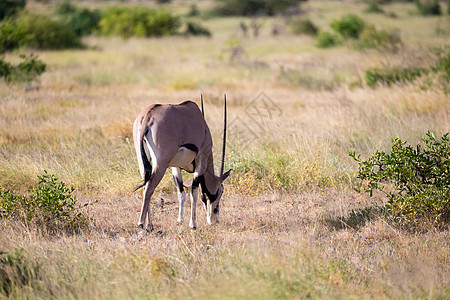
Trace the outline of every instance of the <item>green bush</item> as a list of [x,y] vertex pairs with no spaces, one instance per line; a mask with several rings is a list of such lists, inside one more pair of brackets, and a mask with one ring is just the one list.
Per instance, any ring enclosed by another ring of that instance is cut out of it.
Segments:
[[420,14],[425,16],[428,15],[441,15],[441,8],[438,0],[425,0],[419,1],[421,0],[415,0],[414,2]]
[[14,195],[11,191],[0,189],[0,217],[18,219],[28,224],[33,224],[48,231],[67,230],[71,231],[82,228],[86,224],[87,219],[79,210],[83,207],[87,206],[89,203],[82,205],[78,204],[76,197],[73,193],[74,187],[67,187],[65,183],[58,180],[54,175],[44,171],[43,175],[38,176],[39,181],[37,187],[30,188],[29,195]]
[[374,25],[370,24],[364,28],[359,37],[358,46],[363,49],[370,48],[375,48],[384,51],[393,52],[397,52],[402,47],[403,43],[398,32],[396,31],[377,30]]
[[374,68],[365,71],[366,84],[370,87],[375,87],[381,85],[391,86],[396,83],[401,82],[411,82],[422,75],[427,73],[429,70],[422,68],[412,68],[398,69],[394,68],[388,69],[381,69]]
[[20,46],[24,37],[24,33],[19,30],[16,25],[12,20],[7,20],[0,23],[0,55],[8,51],[14,50]]
[[92,11],[85,8],[81,9],[67,1],[66,2],[61,3],[56,10],[57,15],[60,16],[62,22],[66,24],[69,27],[73,29],[77,36],[86,36],[92,33],[96,28],[100,20],[100,13],[97,9]]
[[284,12],[288,7],[295,5],[299,5],[300,0],[225,0],[223,1],[217,1],[218,3],[217,7],[215,8],[215,12],[220,15],[230,16],[231,15],[249,16],[262,15],[266,15],[271,16],[280,13]]
[[22,60],[19,64],[15,66],[5,61],[0,56],[0,78],[4,78],[8,82],[18,81],[19,82],[30,82],[34,80],[43,73],[46,69],[46,64],[38,59],[36,55],[31,54],[29,55],[21,55]]
[[124,38],[128,38],[133,36],[140,37],[161,36],[175,34],[180,26],[180,21],[178,17],[173,16],[170,12],[163,10],[149,9],[145,7],[137,6],[139,7],[112,7],[108,8],[102,12],[99,24],[99,33],[106,36],[117,35]]
[[211,32],[200,24],[192,21],[188,21],[186,24],[186,30],[184,31],[184,35],[189,36],[204,36],[209,37],[211,36]]
[[26,0],[1,0],[0,3],[0,20],[2,20],[7,17],[12,16],[19,12],[20,11],[25,8],[26,2]]
[[365,22],[357,15],[350,14],[342,17],[341,19],[333,21],[330,26],[334,30],[345,38],[352,38],[357,39],[365,26]]
[[315,36],[318,34],[318,29],[316,25],[309,19],[303,18],[298,18],[290,21],[290,27],[291,27],[294,34],[303,34]]
[[392,219],[406,226],[414,226],[425,220],[431,221],[437,225],[450,222],[450,154],[449,133],[444,134],[440,139],[436,139],[433,133],[428,132],[423,140],[423,144],[419,144],[414,147],[397,138],[392,140],[393,144],[389,154],[382,151],[377,151],[365,161],[353,152],[349,154],[358,162],[359,167],[357,176],[362,182],[365,191],[372,195],[374,190],[380,190],[388,197],[389,201],[386,208]]
[[21,44],[27,47],[44,50],[55,49],[77,48],[82,47],[80,38],[75,34],[74,30],[65,24],[54,20],[46,15],[24,13],[17,17],[14,23],[18,31],[24,34]]
[[315,45],[319,48],[328,48],[336,46],[340,44],[341,42],[338,36],[330,32],[325,32],[327,31],[323,32],[320,32],[316,39],[316,41]]

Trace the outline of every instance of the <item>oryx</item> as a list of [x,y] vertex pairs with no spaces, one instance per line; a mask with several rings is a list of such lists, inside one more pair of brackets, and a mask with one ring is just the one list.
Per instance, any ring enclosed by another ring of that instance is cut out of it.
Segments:
[[214,170],[212,148],[213,144],[210,131],[203,115],[203,100],[202,104],[202,112],[193,101],[186,101],[178,105],[167,104],[163,105],[159,104],[151,105],[139,114],[134,123],[133,128],[134,143],[143,184],[135,190],[144,186],[143,199],[138,226],[144,229],[147,214],[148,218],[147,230],[153,231],[153,227],[150,212],[150,199],[155,189],[163,177],[167,168],[172,166],[172,172],[176,185],[179,203],[178,223],[183,221],[183,209],[186,196],[183,187],[181,168],[193,174],[194,172],[190,197],[191,201],[191,215],[189,225],[192,229],[196,229],[196,204],[199,185],[201,189],[201,198],[205,208],[208,225],[217,222],[219,217],[219,204],[223,191],[223,181],[229,176],[231,169],[223,174],[224,168],[226,129],[226,96],[224,102],[224,132],[220,176],[215,175]]

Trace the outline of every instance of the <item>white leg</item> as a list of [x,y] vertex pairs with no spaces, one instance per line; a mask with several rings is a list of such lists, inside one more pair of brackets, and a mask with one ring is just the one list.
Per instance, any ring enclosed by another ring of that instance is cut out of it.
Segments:
[[143,193],[143,200],[141,208],[140,216],[138,224],[138,226],[144,229],[145,224],[147,215],[146,216],[147,210],[147,208],[149,204],[149,201],[146,201],[146,196],[149,184],[150,183],[147,183],[144,188]]
[[182,223],[183,222],[184,202],[185,204],[186,195],[183,186],[181,169],[180,168],[172,167],[172,172],[177,190],[177,194],[179,203],[179,213],[177,221],[178,223]]
[[197,228],[196,217],[196,205],[198,194],[198,187],[194,187],[193,185],[192,190],[190,195],[191,205],[191,215],[189,225],[190,228],[195,229]]

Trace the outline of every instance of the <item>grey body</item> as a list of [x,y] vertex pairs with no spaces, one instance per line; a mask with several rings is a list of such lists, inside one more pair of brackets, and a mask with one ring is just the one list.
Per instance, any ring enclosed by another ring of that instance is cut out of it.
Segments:
[[215,176],[214,171],[212,151],[212,140],[210,132],[202,113],[196,104],[190,100],[177,105],[153,105],[147,108],[136,118],[133,128],[134,143],[141,175],[144,182],[141,187],[144,187],[143,201],[138,225],[144,229],[147,215],[148,219],[147,230],[153,230],[150,212],[150,199],[155,189],[163,177],[167,168],[171,167],[177,188],[179,203],[179,211],[178,222],[183,222],[183,211],[185,196],[181,174],[181,169],[194,173],[191,194],[191,216],[189,226],[196,229],[196,203],[198,186],[202,187],[202,198],[207,214],[207,220],[210,224],[218,220],[218,207],[223,188],[222,181],[229,175],[229,171],[221,176]]

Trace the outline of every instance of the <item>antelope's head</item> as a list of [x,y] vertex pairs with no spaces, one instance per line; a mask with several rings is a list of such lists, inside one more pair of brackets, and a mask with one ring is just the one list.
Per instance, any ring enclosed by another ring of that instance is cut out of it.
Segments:
[[206,212],[207,220],[208,224],[218,223],[219,219],[219,207],[220,201],[224,191],[223,182],[230,174],[231,170],[230,170],[220,176],[214,176],[215,185],[217,188],[214,194],[210,193],[206,188],[202,190],[201,198]]
[[[218,176],[211,174],[213,176],[205,176],[204,181],[202,185],[202,191],[201,198],[206,211],[207,220],[208,224],[218,223],[219,219],[219,206],[221,198],[223,194],[224,188],[223,183],[226,178],[230,175],[231,169],[224,173],[225,152],[226,148],[226,135],[227,119],[226,100],[226,96],[224,96],[224,121],[223,142],[220,172],[220,176]],[[208,187],[212,187],[212,190],[208,189]],[[210,182],[204,182],[206,181],[212,181]]]

